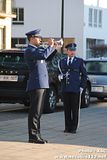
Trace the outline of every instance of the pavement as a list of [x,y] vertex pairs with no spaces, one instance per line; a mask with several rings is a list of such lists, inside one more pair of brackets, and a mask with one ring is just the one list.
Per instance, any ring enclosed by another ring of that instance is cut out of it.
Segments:
[[80,110],[80,121],[78,130],[76,134],[66,133],[63,132],[64,128],[64,114],[62,110],[61,111],[50,114],[43,114],[41,120],[41,131],[43,139],[48,139],[49,143],[45,144],[34,144],[28,143],[27,122],[28,113],[26,112],[15,112],[11,113],[9,112],[0,114],[0,160],[57,160],[66,160],[70,159],[75,160],[85,160],[89,159],[104,160],[102,159],[107,160],[107,108],[106,103],[98,103],[97,105],[93,104],[88,108],[84,108]]

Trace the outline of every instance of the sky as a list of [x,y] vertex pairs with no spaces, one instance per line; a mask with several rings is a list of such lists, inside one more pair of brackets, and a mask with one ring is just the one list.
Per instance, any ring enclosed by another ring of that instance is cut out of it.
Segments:
[[85,5],[90,5],[97,6],[98,1],[99,3],[99,7],[106,8],[107,8],[107,0],[84,0]]

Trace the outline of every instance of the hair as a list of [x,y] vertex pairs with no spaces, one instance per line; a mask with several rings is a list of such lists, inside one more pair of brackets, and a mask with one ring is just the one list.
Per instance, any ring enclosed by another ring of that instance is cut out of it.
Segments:
[[30,35],[28,36],[27,37],[28,41],[30,41],[30,38],[33,36]]

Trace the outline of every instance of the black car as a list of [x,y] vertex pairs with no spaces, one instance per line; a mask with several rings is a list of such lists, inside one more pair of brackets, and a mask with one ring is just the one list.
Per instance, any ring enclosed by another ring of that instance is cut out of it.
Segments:
[[[17,102],[22,103],[26,106],[29,106],[29,96],[27,92],[26,91],[26,85],[28,78],[28,68],[24,60],[24,50],[22,49],[12,49],[10,50],[1,50],[0,53],[0,102],[8,102],[15,103]],[[57,70],[52,67],[51,66],[50,68],[51,64],[50,62],[48,65],[49,75],[50,90],[49,88],[47,91],[45,102],[45,109],[43,109],[47,112],[51,112],[54,111],[56,105],[57,99],[59,82],[57,76]]]
[[[28,78],[28,68],[24,60],[24,49],[12,49],[8,50],[1,50],[0,53],[0,102],[3,103],[18,103],[16,102],[24,104],[25,106],[29,106],[29,96],[27,92],[26,91],[26,85]],[[59,100],[59,98],[63,98],[61,96],[60,87],[60,83],[58,79],[58,69],[57,64],[59,57],[60,59],[61,54],[58,53],[51,61],[47,62],[47,64],[49,75],[49,80],[50,88],[48,89],[47,90],[46,94],[44,111],[47,112],[52,112],[55,110],[56,104]],[[88,80],[87,81],[87,86],[83,93],[82,98],[82,107],[86,107],[89,105],[90,93],[90,84]]]

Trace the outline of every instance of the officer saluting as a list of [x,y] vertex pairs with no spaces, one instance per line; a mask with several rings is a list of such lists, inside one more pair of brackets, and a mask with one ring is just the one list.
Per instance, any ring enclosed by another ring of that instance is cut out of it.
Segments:
[[36,29],[27,33],[26,34],[27,37],[29,42],[28,46],[25,52],[25,60],[27,63],[29,71],[29,79],[27,85],[27,89],[25,89],[29,92],[30,98],[30,104],[31,106],[29,111],[28,120],[29,139],[29,142],[32,143],[38,143],[42,144],[47,142],[47,141],[41,138],[40,129],[40,120],[43,109],[44,100],[45,92],[46,88],[49,88],[48,77],[48,73],[45,60],[51,55],[56,53],[56,50],[54,45],[54,41],[53,39],[49,39],[47,48],[40,47],[41,41],[40,29]]
[[86,69],[85,70],[83,59],[79,58],[75,56],[76,52],[76,44],[74,43],[70,43],[65,46],[67,53],[67,57],[60,60],[59,63],[59,69],[60,73],[61,85],[62,93],[64,102],[64,106],[65,124],[65,128],[64,132],[69,133],[76,133],[77,128],[78,124],[79,108],[79,101],[80,93],[84,88],[86,85],[87,76]]

